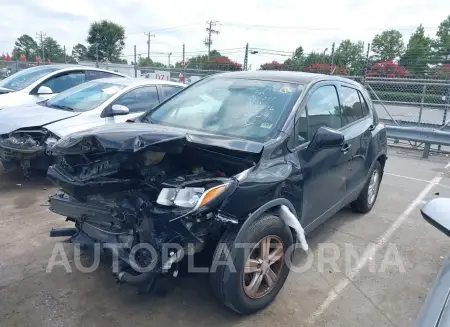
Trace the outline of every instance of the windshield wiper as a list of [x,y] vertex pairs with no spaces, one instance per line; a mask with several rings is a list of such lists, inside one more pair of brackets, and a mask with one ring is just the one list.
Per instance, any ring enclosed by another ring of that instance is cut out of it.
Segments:
[[74,109],[68,106],[63,105],[51,104],[50,105],[47,101],[46,105],[52,108],[60,109],[70,111],[74,111]]

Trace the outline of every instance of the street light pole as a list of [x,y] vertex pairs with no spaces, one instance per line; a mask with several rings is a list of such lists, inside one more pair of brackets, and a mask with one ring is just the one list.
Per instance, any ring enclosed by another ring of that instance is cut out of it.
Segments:
[[170,58],[172,54],[173,53],[169,53],[168,56],[168,68],[170,68]]

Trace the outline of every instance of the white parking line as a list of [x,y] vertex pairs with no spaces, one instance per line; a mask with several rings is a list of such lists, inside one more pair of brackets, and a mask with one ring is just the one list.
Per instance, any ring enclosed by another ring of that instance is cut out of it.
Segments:
[[385,172],[384,175],[394,176],[395,177],[407,179],[418,181],[424,182],[426,183],[430,183],[430,181],[428,180],[421,179],[408,176],[401,175],[397,174],[389,173]]
[[[424,181],[428,183],[421,192],[410,204],[401,215],[397,218],[383,235],[365,251],[360,259],[357,263],[356,268],[352,270],[349,275],[339,281],[328,294],[327,298],[325,300],[317,309],[306,321],[306,324],[312,324],[340,295],[340,294],[353,280],[360,272],[369,261],[369,258],[373,257],[386,243],[393,234],[405,221],[414,210],[423,203],[424,199],[433,187],[441,182],[442,178],[442,173],[441,173],[430,181]],[[450,169],[450,161],[445,167],[445,169]]]

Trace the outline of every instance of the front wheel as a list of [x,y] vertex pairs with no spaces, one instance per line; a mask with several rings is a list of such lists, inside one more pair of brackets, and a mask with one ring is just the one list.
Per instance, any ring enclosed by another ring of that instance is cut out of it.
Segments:
[[211,285],[215,294],[221,302],[237,312],[243,314],[251,314],[268,306],[276,297],[287,279],[289,272],[287,256],[288,250],[293,244],[292,234],[288,226],[277,216],[270,214],[264,214],[251,224],[238,236],[237,231],[227,231],[223,236],[215,251],[213,261],[213,268],[215,262],[228,262],[219,266],[211,275]]
[[351,203],[351,207],[355,212],[362,213],[366,213],[370,211],[374,205],[376,201],[378,194],[382,176],[382,168],[380,162],[376,161],[371,171],[370,170],[369,178],[366,183],[359,196],[355,201]]

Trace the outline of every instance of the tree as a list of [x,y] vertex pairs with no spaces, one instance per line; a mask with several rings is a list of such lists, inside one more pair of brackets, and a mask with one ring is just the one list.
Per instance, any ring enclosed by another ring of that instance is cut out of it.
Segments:
[[276,61],[271,61],[273,62],[270,62],[260,65],[260,70],[284,70],[284,65]]
[[362,41],[354,42],[348,39],[341,42],[337,48],[334,55],[334,62],[337,66],[341,66],[346,68],[353,75],[358,75],[363,73],[363,69],[365,64],[364,51],[364,44]]
[[167,66],[162,63],[153,61],[151,58],[143,57],[139,57],[138,66],[141,67],[159,67],[164,68]]
[[410,38],[406,48],[405,52],[400,59],[399,64],[405,67],[411,73],[417,76],[423,76],[428,70],[428,64],[431,59],[432,43],[432,39],[426,36],[425,35],[425,31],[423,26],[419,24],[419,26]]
[[48,37],[43,41],[44,49],[45,60],[48,59],[52,62],[60,62],[58,63],[64,62],[64,58],[65,56],[63,48],[62,48],[56,40],[51,37]]
[[404,50],[404,44],[402,39],[402,35],[399,31],[395,30],[386,30],[380,34],[376,34],[372,42],[371,47],[372,52],[375,54],[375,59],[383,61],[392,60],[402,55]]
[[83,61],[87,59],[87,47],[82,44],[79,43],[73,47],[72,51],[72,55],[73,59],[77,62]]
[[186,65],[182,64],[181,62],[177,62],[175,65],[176,68],[180,68],[187,67],[187,69],[193,68],[202,69],[218,70],[229,71],[235,71],[242,70],[242,65],[232,60],[225,56],[223,56],[216,50],[212,50],[208,59],[208,55],[201,55],[194,57],[190,58],[186,61]]
[[23,55],[27,61],[33,61],[37,53],[39,48],[38,45],[34,39],[30,36],[26,34],[25,34],[21,36],[15,41],[15,46],[13,50],[12,55],[14,60],[19,60],[20,56]]
[[386,77],[390,78],[397,77],[406,77],[409,73],[407,69],[406,68],[395,63],[391,60],[390,60],[382,62],[373,64],[370,68],[367,73],[367,76],[378,77]]
[[125,31],[124,27],[113,22],[105,20],[92,23],[89,30],[87,41],[89,45],[88,48],[88,57],[93,60],[96,60],[98,50],[98,57],[99,61],[108,61],[113,63],[118,62],[124,62],[120,58],[122,54],[122,51],[125,45]]
[[450,63],[450,14],[445,20],[441,22],[436,33],[436,39],[434,45],[436,59],[437,59],[439,63],[446,64]]

